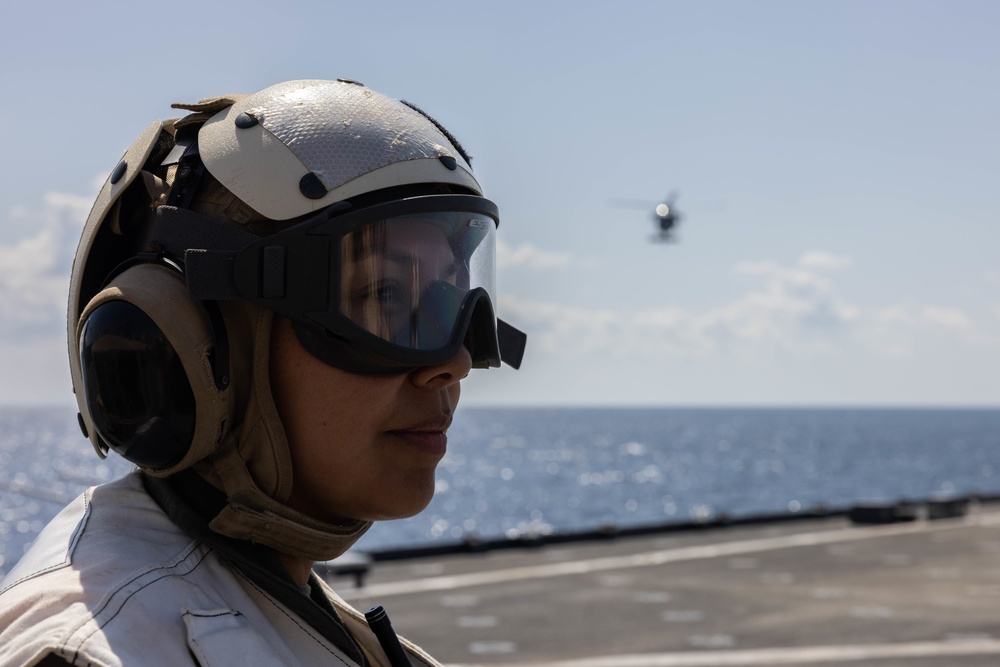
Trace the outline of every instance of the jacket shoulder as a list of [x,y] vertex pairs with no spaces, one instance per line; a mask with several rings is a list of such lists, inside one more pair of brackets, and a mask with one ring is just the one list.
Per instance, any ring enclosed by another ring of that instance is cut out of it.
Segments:
[[[119,655],[145,650],[149,633],[138,632],[131,639],[129,626],[139,619],[161,624],[156,633],[175,633],[185,646],[184,630],[177,605],[196,601],[216,607],[219,602],[188,575],[204,563],[210,552],[179,530],[148,495],[137,472],[119,480],[89,489],[66,507],[44,528],[28,551],[0,583],[0,665],[33,665],[52,652],[69,662],[82,660],[97,667],[120,665]],[[102,647],[113,638],[119,646]],[[131,613],[119,614],[128,603]],[[153,605],[151,595],[161,596]]]
[[138,473],[133,473],[108,484],[90,488],[65,507],[41,532],[27,552],[0,583],[0,595],[44,577],[48,583],[56,583],[60,570],[72,570],[80,579],[86,579],[92,589],[114,585],[117,576],[126,576],[130,567],[141,567],[146,564],[168,562],[193,544],[193,540],[175,526],[146,492]]
[[[42,532],[30,550],[0,585],[0,665],[7,667],[33,667],[56,658],[83,667],[194,667],[200,665],[243,667],[258,664],[305,665],[296,647],[311,640],[312,633],[300,622],[278,629],[246,589],[241,578],[216,551],[180,531],[147,493],[140,477],[135,473],[110,484],[92,488],[68,506]],[[282,608],[275,611],[292,618],[292,611]],[[347,658],[338,656],[344,665],[352,664]]]

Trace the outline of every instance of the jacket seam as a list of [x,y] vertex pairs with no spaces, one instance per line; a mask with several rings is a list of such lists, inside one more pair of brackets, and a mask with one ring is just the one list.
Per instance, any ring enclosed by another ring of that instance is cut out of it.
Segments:
[[267,602],[283,614],[321,647],[345,666],[350,667],[350,663],[346,662],[343,658],[327,646],[313,633],[311,628],[299,622],[299,620],[280,605],[276,604],[274,600],[260,587],[253,581],[237,570],[233,570],[251,586],[260,593]]
[[106,599],[91,615],[94,620],[109,607],[121,591],[144,577],[148,576],[154,572],[160,572],[159,576],[143,584],[126,595],[117,606],[116,610],[105,621],[96,623],[94,629],[89,633],[81,637],[74,651],[74,662],[87,642],[114,620],[133,597],[146,588],[166,578],[174,576],[185,576],[195,571],[205,560],[212,550],[206,550],[190,568],[178,573],[176,568],[188,562],[192,555],[197,555],[198,542],[194,542],[189,545],[189,550],[180,561],[169,566],[156,568],[141,573],[126,582],[110,595]]
[[37,577],[63,568],[71,564],[73,553],[90,517],[92,507],[90,502],[91,498],[92,489],[88,489],[83,495],[84,503],[84,509],[82,515],[75,528],[67,546],[66,554],[63,560],[59,563],[28,573],[0,590],[0,594],[12,589],[20,584]]

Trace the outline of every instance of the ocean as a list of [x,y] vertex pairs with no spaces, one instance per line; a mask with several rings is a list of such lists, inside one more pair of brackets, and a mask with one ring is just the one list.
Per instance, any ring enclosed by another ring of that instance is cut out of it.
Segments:
[[[449,451],[439,469],[436,493],[429,507],[415,518],[376,524],[355,548],[372,551],[443,545],[461,542],[701,521],[847,509],[858,501],[921,500],[937,496],[1000,495],[1000,409],[558,408],[469,408],[460,409],[449,435]],[[67,408],[0,408],[0,576],[12,567],[48,520],[83,489],[127,473],[131,466],[116,456],[101,461],[79,431],[75,412]]]

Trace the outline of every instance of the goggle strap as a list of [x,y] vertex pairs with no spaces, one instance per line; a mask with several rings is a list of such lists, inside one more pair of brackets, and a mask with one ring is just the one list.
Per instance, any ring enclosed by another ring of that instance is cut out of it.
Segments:
[[233,277],[234,253],[194,249],[185,251],[184,255],[185,271],[185,280],[189,291],[194,298],[201,300],[234,300],[240,298]]
[[151,244],[174,258],[183,259],[185,279],[193,297],[203,300],[224,300],[240,298],[234,280],[233,268],[235,258],[239,251],[260,237],[217,218],[170,206],[160,206],[155,211],[150,235]]
[[161,206],[155,209],[151,233],[151,242],[160,244],[167,250],[182,255],[184,250],[195,248],[236,253],[252,243],[258,241],[260,237],[239,227],[230,221],[171,206]]

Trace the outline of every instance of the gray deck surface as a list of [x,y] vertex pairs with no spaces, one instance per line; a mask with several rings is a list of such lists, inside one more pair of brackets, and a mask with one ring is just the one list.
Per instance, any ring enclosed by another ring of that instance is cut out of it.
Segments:
[[363,588],[354,588],[350,579],[332,579],[335,589],[362,611],[377,603],[385,607],[397,632],[420,645],[446,665],[538,665],[594,667],[699,667],[741,665],[841,665],[883,667],[1000,666],[1000,511],[995,506],[973,507],[966,518],[854,527],[845,517],[675,532],[662,535],[374,564]]

